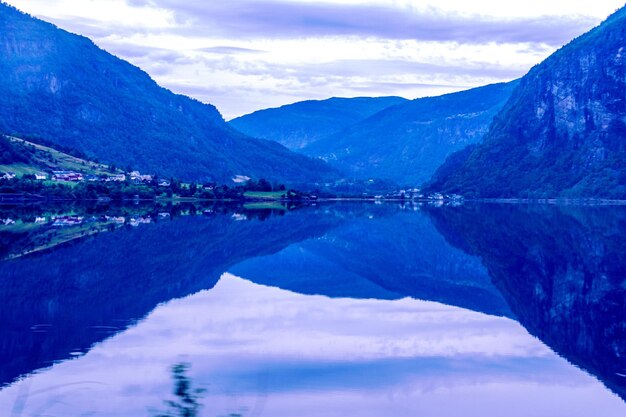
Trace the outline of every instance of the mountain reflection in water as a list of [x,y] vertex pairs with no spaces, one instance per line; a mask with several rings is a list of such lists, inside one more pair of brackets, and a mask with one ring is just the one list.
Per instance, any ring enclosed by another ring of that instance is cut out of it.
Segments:
[[[604,417],[623,415],[626,405],[591,376],[624,398],[626,384],[625,347],[626,208],[501,205],[472,205],[442,208],[341,203],[258,216],[225,210],[198,210],[195,216],[154,217],[152,222],[94,234],[0,263],[1,384],[10,384],[0,392],[0,415],[6,415],[18,405],[23,415],[148,415],[148,407],[159,407],[169,391],[168,367],[182,360],[193,364],[194,380],[208,388],[206,415],[391,415],[496,415],[549,415],[587,416],[601,410]],[[0,228],[4,252],[11,252],[12,233]],[[550,349],[591,375],[586,374],[552,353]]]

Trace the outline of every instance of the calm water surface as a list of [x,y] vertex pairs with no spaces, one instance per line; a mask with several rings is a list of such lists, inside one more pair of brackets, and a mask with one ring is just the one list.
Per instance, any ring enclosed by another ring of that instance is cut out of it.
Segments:
[[235,208],[189,210],[132,208],[101,211],[73,209],[69,215],[52,210],[0,208],[0,416],[154,416],[172,396],[171,365],[189,362],[194,385],[206,389],[201,416],[514,416],[623,416],[626,412],[626,207],[573,207],[511,205],[471,205],[447,207],[348,204],[311,207],[290,211]]

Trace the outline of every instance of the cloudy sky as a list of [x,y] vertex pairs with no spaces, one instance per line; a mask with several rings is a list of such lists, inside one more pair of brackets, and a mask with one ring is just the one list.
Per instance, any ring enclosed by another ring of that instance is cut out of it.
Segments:
[[199,0],[5,0],[10,4],[70,31],[90,37],[101,47],[139,66],[165,87],[216,105],[227,119],[256,110],[307,99],[321,99],[333,96],[373,96],[396,95],[412,98],[440,94],[519,77],[559,47],[596,25],[623,4],[625,0],[472,0]]

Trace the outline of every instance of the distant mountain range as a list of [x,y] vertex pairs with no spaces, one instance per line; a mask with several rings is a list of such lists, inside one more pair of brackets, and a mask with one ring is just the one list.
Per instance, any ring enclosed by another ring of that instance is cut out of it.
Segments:
[[449,155],[471,144],[480,143],[488,130],[493,118],[507,101],[518,82],[514,81],[509,83],[491,85],[457,93],[414,100],[388,108],[335,134],[319,140],[303,149],[304,154],[314,157],[320,157],[349,176],[360,178],[379,178],[391,180],[403,185],[419,185],[429,179]]
[[488,130],[493,118],[507,101],[518,82],[491,85],[457,93],[408,101],[394,97],[377,98],[331,99],[324,101],[308,101],[278,108],[259,111],[233,120],[230,124],[244,133],[257,137],[274,140],[308,156],[323,159],[348,177],[363,179],[375,178],[389,180],[402,185],[418,185],[428,180],[446,159],[451,154],[471,144],[479,143]]
[[129,165],[144,172],[190,180],[211,180],[227,182],[237,175],[293,182],[310,183],[337,178],[336,172],[324,163],[291,152],[275,142],[250,138],[229,127],[214,107],[174,93],[159,86],[143,71],[99,48],[89,39],[66,32],[50,24],[24,14],[0,2],[0,133],[37,136],[57,144],[80,151],[91,158],[125,167]]
[[325,100],[310,100],[271,109],[262,110],[232,120],[228,123],[241,132],[250,136],[275,141],[293,150],[298,150],[333,135],[350,126],[388,107],[405,102],[406,99],[398,97],[386,97],[374,98],[362,97],[360,98],[333,98]]
[[[327,115],[327,111],[305,103],[255,113],[232,122],[238,129],[245,122],[262,129],[262,137],[287,142],[301,153],[327,161],[347,177],[362,179],[376,178],[390,180],[401,185],[418,185],[426,182],[425,191],[486,198],[596,197],[626,199],[626,171],[623,167],[626,149],[626,7],[610,17],[600,26],[562,48],[520,80],[487,86],[453,94],[404,102],[387,107],[376,113],[345,125],[335,124],[335,129],[329,129],[321,122]],[[352,107],[351,101],[343,101],[341,106]],[[293,115],[296,108],[306,114]]]
[[519,87],[499,114],[482,144],[453,156],[439,171],[428,186],[428,190],[462,194],[471,197],[585,197],[626,198],[626,99],[626,8],[622,8],[598,27],[568,44],[532,70],[523,78]]

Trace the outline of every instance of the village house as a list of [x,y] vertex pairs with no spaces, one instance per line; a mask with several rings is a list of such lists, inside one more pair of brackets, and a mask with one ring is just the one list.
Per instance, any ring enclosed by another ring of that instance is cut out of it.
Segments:
[[35,179],[38,180],[46,180],[48,179],[48,175],[44,173],[35,173]]
[[83,174],[77,172],[69,171],[53,171],[53,179],[56,181],[79,182],[84,180]]
[[108,182],[122,182],[126,181],[127,178],[125,174],[116,174],[116,175],[109,177],[105,180]]
[[145,182],[150,182],[154,179],[152,175],[144,175],[142,174],[138,171],[134,171],[130,173],[130,180],[136,183]]

